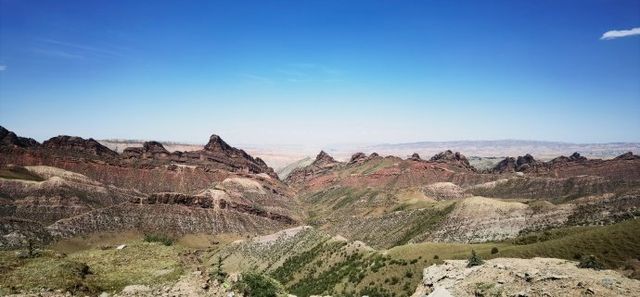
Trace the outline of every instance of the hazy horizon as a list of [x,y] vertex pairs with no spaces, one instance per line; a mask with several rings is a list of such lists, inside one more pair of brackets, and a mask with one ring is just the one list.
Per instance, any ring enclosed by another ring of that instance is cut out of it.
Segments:
[[183,2],[161,1],[150,5],[121,1],[89,2],[82,1],[40,2],[1,0],[0,7],[0,122],[8,129],[40,141],[61,134],[103,139],[118,138],[204,143],[213,132],[232,144],[295,145],[320,146],[349,143],[367,144],[496,139],[525,139],[582,143],[640,142],[640,25],[640,1],[523,2],[425,1],[382,2],[342,1],[257,3]]

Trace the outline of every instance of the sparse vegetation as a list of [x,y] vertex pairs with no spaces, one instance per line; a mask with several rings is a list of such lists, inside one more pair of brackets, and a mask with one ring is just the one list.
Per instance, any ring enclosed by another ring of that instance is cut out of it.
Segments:
[[491,254],[493,254],[491,255],[499,253],[499,249],[497,247],[493,247],[491,250]]
[[595,256],[591,255],[587,256],[586,256],[581,259],[578,265],[579,268],[585,268],[597,270],[601,270],[604,269],[604,265],[597,260]]
[[223,260],[221,256],[218,256],[217,261],[214,268],[210,274],[210,277],[215,280],[219,283],[223,283],[226,280],[227,274],[223,269]]
[[468,267],[478,266],[484,264],[484,260],[474,251],[476,250],[472,250],[471,255],[468,260],[467,264],[467,268]]
[[241,281],[235,284],[235,289],[241,292],[244,296],[255,297],[276,297],[280,295],[284,295],[284,290],[281,284],[280,284],[275,280],[263,274],[252,273],[248,273],[243,275]]
[[157,242],[161,243],[166,246],[170,246],[174,244],[174,239],[166,235],[158,234],[145,234],[144,237],[144,241],[147,242]]

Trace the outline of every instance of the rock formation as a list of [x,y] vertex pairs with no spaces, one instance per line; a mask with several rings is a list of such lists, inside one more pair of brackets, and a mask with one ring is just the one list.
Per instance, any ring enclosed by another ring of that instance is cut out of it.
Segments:
[[322,167],[330,167],[338,163],[335,159],[325,152],[321,151],[316,157],[316,158],[312,164],[313,166]]
[[[499,258],[486,261],[482,266],[467,267],[467,260],[446,260],[443,264],[433,265],[424,269],[423,278],[412,297],[437,296],[447,296],[442,294],[461,297],[472,296],[583,296],[632,296],[640,291],[640,282],[625,277],[619,273],[611,270],[598,271],[578,268],[576,262],[568,261],[563,259],[545,258],[522,259],[510,258]],[[484,287],[478,284],[489,284]]]
[[41,147],[44,149],[61,151],[67,153],[74,153],[98,156],[117,157],[118,153],[102,145],[92,138],[86,139],[80,137],[61,135],[60,136],[54,137],[44,142]]
[[463,167],[472,170],[476,170],[470,164],[467,158],[462,154],[458,152],[453,153],[450,149],[435,155],[428,161],[433,162],[439,162],[444,163],[457,164]]
[[40,144],[32,138],[18,137],[14,132],[8,130],[1,126],[0,127],[0,146],[20,147],[24,148],[31,147],[36,147]]

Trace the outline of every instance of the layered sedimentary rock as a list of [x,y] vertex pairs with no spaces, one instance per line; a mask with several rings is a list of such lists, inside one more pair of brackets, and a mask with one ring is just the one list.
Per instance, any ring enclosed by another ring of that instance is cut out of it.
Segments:
[[125,188],[132,188],[149,193],[164,191],[173,191],[193,193],[233,175],[256,175],[265,174],[277,183],[277,174],[260,159],[252,157],[242,150],[230,146],[217,135],[211,135],[209,143],[201,150],[197,151],[169,153],[159,142],[148,142],[138,148],[126,148],[121,156],[92,139],[68,136],[57,136],[46,141],[41,145],[34,144],[2,128],[3,139],[8,139],[0,143],[0,164],[35,165],[47,165],[80,173],[106,184],[111,184]]

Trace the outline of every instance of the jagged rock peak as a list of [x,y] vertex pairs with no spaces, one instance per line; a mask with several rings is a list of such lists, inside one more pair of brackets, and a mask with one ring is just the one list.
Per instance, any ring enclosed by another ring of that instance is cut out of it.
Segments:
[[353,154],[349,162],[349,164],[357,163],[358,162],[362,161],[367,158],[367,155],[365,153],[361,152],[356,152],[358,153]]
[[535,159],[532,155],[528,154],[524,155],[526,156],[519,156],[516,161],[516,166],[515,171],[520,172],[526,171],[532,168],[535,168],[541,165],[542,163],[536,160]]
[[430,161],[460,161],[468,164],[468,159],[462,154],[458,152],[455,152],[455,153],[450,150],[446,150],[446,151],[438,153],[431,158]]
[[516,159],[512,157],[507,157],[501,161],[497,164],[490,171],[496,173],[515,172],[517,166],[516,165]]
[[569,160],[572,161],[587,160],[587,158],[582,156],[577,152],[574,152],[570,157],[569,155]]
[[162,153],[169,154],[169,153],[164,147],[162,144],[156,141],[148,141],[143,144],[143,148],[145,152],[156,153]]
[[28,147],[35,147],[39,145],[37,141],[31,138],[19,137],[13,132],[8,130],[0,125],[0,146]]
[[43,142],[42,147],[50,149],[57,149],[74,151],[84,153],[101,156],[116,156],[119,154],[116,152],[111,150],[97,141],[92,138],[86,139],[80,137],[74,136],[60,135]]
[[228,144],[219,136],[213,133],[210,137],[209,142],[205,145],[204,149],[210,151],[222,151],[224,152],[233,150],[233,148]]
[[417,161],[422,160],[419,154],[417,153],[413,153],[409,159],[412,160],[413,160]]
[[258,163],[261,167],[268,168],[268,166],[265,161],[260,158],[261,157],[256,157],[255,159],[256,163]]
[[587,158],[580,155],[579,153],[575,152],[573,154],[568,157],[564,156],[562,156],[555,158],[552,161],[551,159],[551,163],[559,163],[568,162],[581,161],[585,161],[588,159]]
[[622,160],[629,160],[640,159],[640,156],[636,155],[635,156],[632,152],[628,152],[623,154],[622,154],[616,157],[615,159]]
[[507,157],[494,166],[490,171],[496,173],[517,172],[525,172],[529,170],[537,168],[544,165],[543,163],[537,160],[530,154],[526,154],[526,155],[515,158],[511,157]]
[[312,164],[313,165],[320,166],[334,164],[338,162],[332,157],[328,154],[322,150],[316,157],[316,158]]

